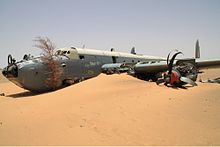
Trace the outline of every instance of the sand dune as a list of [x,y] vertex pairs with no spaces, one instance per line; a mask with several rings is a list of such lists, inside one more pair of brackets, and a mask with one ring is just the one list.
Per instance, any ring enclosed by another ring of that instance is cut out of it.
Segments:
[[[36,95],[22,89],[9,82],[0,84],[0,92],[4,92],[7,96],[0,96],[0,145],[220,145],[220,108],[220,84],[198,83],[198,87],[189,87],[186,89],[179,89],[169,88],[162,85],[158,86],[154,83],[143,81],[124,74],[120,75],[101,75],[97,77],[57,91]],[[202,79],[219,77],[220,69],[206,70],[206,73],[201,75]]]

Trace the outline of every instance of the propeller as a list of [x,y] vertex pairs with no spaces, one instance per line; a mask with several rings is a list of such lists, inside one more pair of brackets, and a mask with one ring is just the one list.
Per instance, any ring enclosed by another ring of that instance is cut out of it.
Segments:
[[189,78],[185,77],[180,77],[180,79],[181,81],[189,84],[193,86],[197,86],[197,85],[194,81]]
[[[178,52],[174,54],[171,59],[168,65],[168,74],[171,74],[173,66],[174,61],[177,55],[180,54],[184,54],[182,52]],[[168,60],[169,60],[169,59],[168,58]]]
[[[164,85],[181,86],[185,84],[189,84],[193,86],[197,86],[196,82],[195,84],[195,79],[194,77],[198,75],[194,71],[190,71],[195,69],[195,66],[192,64],[188,63],[180,65],[174,65],[175,58],[180,54],[184,54],[182,52],[175,50],[174,51],[176,52],[172,57],[170,60],[170,55],[172,52],[172,51],[168,54],[167,61],[168,71],[164,73],[163,74],[163,78],[156,81],[157,86],[158,85],[162,83],[166,84]],[[194,75],[195,73],[196,75]]]
[[177,49],[170,51],[170,52],[167,57],[167,66],[169,63],[169,58],[171,53],[174,52],[178,52],[178,50]]
[[16,61],[13,57],[12,59],[12,55],[9,54],[8,57],[8,66],[3,69],[2,73],[5,77],[9,78],[7,77],[17,77],[18,75],[18,67],[16,63],[15,64]]

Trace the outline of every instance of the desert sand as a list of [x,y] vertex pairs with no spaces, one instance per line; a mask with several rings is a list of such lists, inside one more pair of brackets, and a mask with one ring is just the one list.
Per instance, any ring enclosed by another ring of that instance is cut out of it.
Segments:
[[[198,86],[185,89],[167,87],[163,85],[159,86],[152,82],[148,82],[140,80],[125,74],[115,75],[102,75],[82,82],[53,92],[36,95],[18,87],[4,79],[0,85],[0,93],[4,92],[7,96],[0,96],[0,145],[220,145],[220,84],[203,83],[197,82]],[[220,77],[220,69],[209,69],[198,77],[203,79]]]

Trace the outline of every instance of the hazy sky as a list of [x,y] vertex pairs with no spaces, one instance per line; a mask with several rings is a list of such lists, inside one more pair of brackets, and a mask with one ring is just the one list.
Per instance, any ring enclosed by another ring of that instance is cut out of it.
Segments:
[[87,48],[92,48],[104,50],[109,50],[113,47],[118,51],[129,52],[133,45],[138,53],[160,56],[166,57],[170,50],[177,49],[182,50],[187,58],[194,56],[194,48],[196,40],[199,38],[202,58],[220,58],[220,0],[0,0],[0,67],[7,66],[7,56],[10,52],[16,59],[21,59],[25,53],[30,53],[36,55],[41,52],[34,47],[33,39],[38,36],[47,36],[56,44],[57,48],[73,46],[81,47],[85,44]]

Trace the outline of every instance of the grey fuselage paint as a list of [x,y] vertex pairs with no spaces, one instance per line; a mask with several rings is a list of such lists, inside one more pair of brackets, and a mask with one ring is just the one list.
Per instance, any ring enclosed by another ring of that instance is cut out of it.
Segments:
[[[63,81],[68,80],[78,81],[87,79],[92,78],[97,76],[101,73],[101,69],[102,65],[112,63],[136,63],[140,62],[159,61],[164,61],[165,59],[161,57],[148,56],[140,55],[135,55],[127,53],[114,52],[114,53],[106,51],[91,50],[82,49],[78,49],[74,48],[75,52],[74,57],[68,57],[68,55],[58,55],[54,56],[54,60],[57,60],[60,65],[61,70],[62,68],[62,73],[59,79],[59,83],[58,87],[62,87]],[[42,61],[40,57],[35,57],[28,60],[24,60],[24,59],[20,61],[15,63],[18,68],[18,74],[16,77],[7,75],[5,75],[10,81],[21,87],[30,91],[37,92],[42,92],[47,91],[52,89],[46,85],[45,82],[48,77],[49,72],[46,64]],[[10,65],[8,67],[4,68],[4,70],[8,69]],[[66,48],[67,51],[70,48]],[[61,50],[65,52],[65,49]]]

